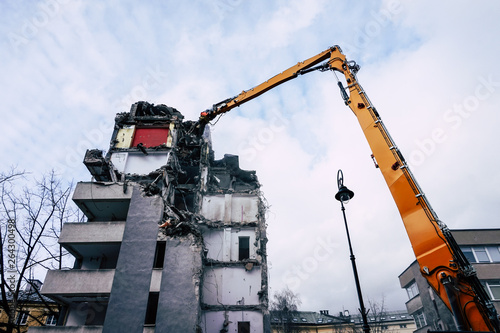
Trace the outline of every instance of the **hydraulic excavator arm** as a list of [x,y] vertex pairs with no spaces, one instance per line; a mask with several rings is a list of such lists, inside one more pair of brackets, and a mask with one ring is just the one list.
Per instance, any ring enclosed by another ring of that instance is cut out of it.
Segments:
[[338,47],[332,47],[316,55],[295,65],[269,79],[255,87],[245,91],[242,91],[239,95],[222,101],[216,104],[211,108],[201,113],[198,123],[204,125],[206,124],[218,116],[229,111],[234,108],[259,96],[273,88],[299,76],[316,70],[326,71],[333,69],[328,65],[337,55],[345,59],[344,55],[340,53]]
[[358,82],[356,76],[359,67],[355,62],[347,61],[339,46],[334,46],[311,58],[297,64],[255,87],[214,105],[211,109],[202,112],[196,126],[198,133],[202,133],[206,124],[213,119],[283,83],[299,76],[316,70],[325,71],[332,70],[343,74],[348,85],[344,88],[342,82],[338,81],[342,97],[345,103],[355,114],[371,149],[376,165],[381,171],[400,213],[422,274],[449,309],[453,312],[459,330],[480,331],[493,331],[500,333],[500,326],[497,313],[488,295],[484,290],[476,275],[475,271],[463,254],[446,225],[440,221],[411,172],[402,154],[389,134],[377,111]]

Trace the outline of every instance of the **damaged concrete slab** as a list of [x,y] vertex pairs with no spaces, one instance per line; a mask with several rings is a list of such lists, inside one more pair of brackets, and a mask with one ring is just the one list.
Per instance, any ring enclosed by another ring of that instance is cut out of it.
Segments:
[[131,188],[126,187],[122,184],[110,182],[78,182],[73,195],[73,200],[90,221],[123,221],[127,218],[130,200],[132,193]]

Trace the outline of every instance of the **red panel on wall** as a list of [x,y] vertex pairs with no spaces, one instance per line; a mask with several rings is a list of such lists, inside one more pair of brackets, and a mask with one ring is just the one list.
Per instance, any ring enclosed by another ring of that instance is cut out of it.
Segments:
[[161,128],[136,128],[132,144],[132,147],[136,147],[140,143],[142,143],[144,147],[152,147],[159,146],[166,143],[168,138],[169,128],[163,127]]

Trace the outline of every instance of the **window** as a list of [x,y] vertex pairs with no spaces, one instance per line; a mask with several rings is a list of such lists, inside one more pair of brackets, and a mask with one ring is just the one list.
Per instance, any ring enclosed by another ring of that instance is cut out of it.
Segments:
[[250,333],[250,322],[238,322],[238,333]]
[[462,246],[461,249],[464,254],[468,260],[472,263],[483,263],[500,262],[500,250],[499,246],[495,245],[489,245],[487,246]]
[[461,247],[461,249],[463,253],[467,259],[470,263],[475,263],[476,261],[476,260],[473,253],[472,248],[469,246],[465,247]]
[[500,262],[500,247],[496,246],[487,246],[486,248],[492,260],[492,262]]
[[27,311],[22,311],[20,312],[19,313],[16,322],[17,325],[26,325],[28,317],[29,317],[29,312]]
[[407,324],[400,324],[400,326],[399,324],[400,328],[407,328]]
[[482,281],[482,283],[485,288],[489,294],[492,300],[500,300],[500,280],[492,280],[488,281]]
[[413,317],[415,321],[417,328],[418,329],[419,329],[427,325],[426,323],[425,316],[423,310],[419,310],[413,314]]
[[242,260],[249,259],[250,255],[250,246],[249,248],[250,242],[250,237],[246,236],[240,236],[239,239],[239,259],[237,260]]
[[145,325],[155,325],[156,321],[157,311],[158,306],[159,294],[158,292],[151,292],[153,293],[149,293],[149,295],[146,314],[145,321]]
[[87,317],[86,315],[85,325],[103,325],[105,318],[108,304],[105,302],[93,301],[89,301],[91,302],[86,302],[82,304],[81,310],[82,312],[87,311]]
[[165,257],[166,246],[166,242],[162,241],[158,242],[157,242],[155,254],[154,263],[153,268],[163,268],[164,259]]
[[473,250],[476,256],[477,260],[477,262],[482,263],[486,263],[490,262],[490,260],[487,252],[485,247],[477,247],[479,248],[474,248]]
[[45,325],[50,326],[56,326],[57,324],[58,319],[56,315],[52,314],[52,315],[47,316],[46,320]]
[[418,295],[419,293],[418,287],[414,279],[405,289],[406,289],[409,299],[411,299]]

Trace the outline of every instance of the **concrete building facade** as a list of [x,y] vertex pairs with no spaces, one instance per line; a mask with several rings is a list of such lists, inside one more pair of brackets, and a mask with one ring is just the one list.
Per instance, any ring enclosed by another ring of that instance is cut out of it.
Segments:
[[[451,231],[457,243],[469,261],[475,269],[478,277],[486,291],[489,295],[497,311],[500,312],[500,229],[467,229],[463,230],[453,230]],[[415,260],[399,277],[401,287],[407,290],[409,300],[405,303],[409,314],[413,316],[417,327],[415,332],[420,333],[429,330],[437,331],[444,330],[456,331],[456,326],[452,314],[437,295],[430,287],[425,278],[421,275],[418,263]]]
[[210,333],[229,332],[270,332],[268,301],[265,207],[255,172],[239,169],[238,156],[228,155],[215,161],[208,127],[201,133],[194,122],[184,121],[181,113],[170,107],[140,102],[133,104],[130,112],[116,115],[110,148],[105,156],[100,150],[88,150],[83,160],[94,180],[77,184],[73,199],[89,220],[84,223],[65,223],[58,242],[75,257],[74,269],[49,271],[41,293],[65,305],[57,327],[33,329],[34,332],[198,332]]

